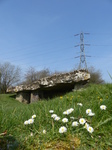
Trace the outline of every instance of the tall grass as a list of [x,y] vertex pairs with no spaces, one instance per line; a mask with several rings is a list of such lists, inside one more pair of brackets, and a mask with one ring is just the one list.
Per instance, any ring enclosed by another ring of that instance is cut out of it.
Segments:
[[[40,150],[38,149],[48,150],[52,149],[54,150],[59,149],[63,150],[68,149],[91,150],[98,149],[102,150],[106,149],[111,150],[112,148],[112,84],[106,84],[104,85],[91,85],[87,88],[81,91],[74,91],[60,97],[57,97],[48,101],[44,100],[30,104],[24,104],[17,101],[13,98],[13,95],[0,95],[0,147],[1,148],[14,150],[13,149],[29,150],[33,149]],[[93,133],[89,133],[84,127],[84,125],[79,125],[75,127],[72,127],[72,122],[75,121],[79,122],[79,118],[85,118],[88,124],[93,127],[94,131]],[[51,116],[48,110],[53,110],[55,114],[56,114],[61,118],[59,121],[55,121]],[[24,125],[24,122],[32,117],[35,113],[36,117],[33,124]],[[67,129],[67,132],[63,133],[64,134],[59,133],[59,128],[64,125]],[[67,116],[62,113],[70,108],[72,108],[75,110]],[[86,111],[89,107],[95,115],[91,117],[86,114]],[[68,123],[62,123],[62,119],[66,117],[68,119]],[[104,105],[108,108],[105,110],[101,110],[99,106]],[[82,107],[76,104],[78,103],[82,103]],[[47,133],[42,133],[44,129]],[[74,120],[70,119],[74,116]],[[4,136],[1,134],[4,133]]]

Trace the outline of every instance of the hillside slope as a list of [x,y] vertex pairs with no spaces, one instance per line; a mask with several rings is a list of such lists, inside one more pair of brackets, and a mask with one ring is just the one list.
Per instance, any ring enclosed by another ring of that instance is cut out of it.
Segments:
[[[63,96],[48,100],[44,100],[30,104],[24,104],[16,101],[13,94],[4,95],[0,95],[0,149],[23,149],[29,150],[38,149],[48,150],[52,149],[55,150],[59,149],[63,150],[67,149],[92,150],[96,149],[105,150],[112,150],[112,84],[105,84],[103,85],[91,85],[85,89],[78,91],[71,92]],[[57,119],[55,118],[57,114]]]

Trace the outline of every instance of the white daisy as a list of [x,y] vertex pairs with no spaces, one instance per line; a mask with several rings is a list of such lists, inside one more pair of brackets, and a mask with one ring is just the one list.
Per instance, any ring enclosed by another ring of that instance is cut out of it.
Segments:
[[66,115],[67,115],[67,111],[64,111],[63,114]]
[[86,120],[84,118],[80,118],[79,121],[79,123],[83,125],[84,123],[85,125]]
[[54,111],[55,110],[50,110],[49,113],[53,113]]
[[33,124],[34,120],[34,118],[33,120],[32,118],[28,120],[28,124]]
[[56,114],[52,114],[51,117],[54,118],[58,116]]
[[26,121],[25,120],[24,125],[28,125],[29,123],[30,122]]
[[32,119],[36,118],[36,117],[35,113],[32,117]]
[[90,116],[94,116],[96,114],[91,112],[87,115]]
[[87,129],[88,132],[92,133],[94,130],[90,125]]
[[43,130],[43,134],[46,134],[46,130]]
[[62,133],[67,132],[67,128],[63,126],[59,128],[59,133]]
[[88,122],[87,124],[86,122],[84,128],[86,128],[86,130],[89,126]]
[[76,121],[75,120],[72,124],[72,126],[78,126],[79,123]]
[[68,115],[72,112],[71,111],[69,108],[67,111],[67,115]]
[[91,109],[87,109],[86,112],[86,114],[88,114],[92,112],[92,110]]
[[77,103],[77,105],[82,106],[82,103]]
[[67,110],[67,115],[71,114],[72,113],[74,109],[72,108],[71,108]]
[[72,108],[70,108],[71,112],[75,110]]
[[53,119],[57,121],[60,120],[60,117],[57,116]]
[[100,108],[102,110],[106,110],[107,107],[105,105],[101,105]]
[[31,132],[30,136],[33,136],[33,133]]
[[65,123],[69,121],[68,120],[67,118],[63,118],[62,121],[63,122]]

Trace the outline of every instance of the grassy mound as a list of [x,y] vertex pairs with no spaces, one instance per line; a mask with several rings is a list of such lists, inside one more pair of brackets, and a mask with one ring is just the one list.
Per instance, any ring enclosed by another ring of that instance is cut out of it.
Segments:
[[[81,91],[77,91],[71,92],[63,96],[54,98],[54,99],[48,101],[44,100],[30,104],[24,104],[19,102],[15,100],[14,95],[10,94],[4,95],[0,95],[0,148],[3,149],[12,149],[10,150],[16,149],[31,150],[35,149],[39,150],[66,150],[76,149],[83,150],[98,150],[96,149],[105,150],[112,150],[112,84],[105,84],[103,85],[91,85],[87,88]],[[59,129],[64,126],[66,128],[66,132],[64,129]],[[53,114],[57,115],[58,117],[53,118]],[[34,119],[29,121],[33,115]],[[89,108],[92,113],[89,113]],[[48,112],[53,109],[53,112]],[[85,120],[85,124],[83,121]]]

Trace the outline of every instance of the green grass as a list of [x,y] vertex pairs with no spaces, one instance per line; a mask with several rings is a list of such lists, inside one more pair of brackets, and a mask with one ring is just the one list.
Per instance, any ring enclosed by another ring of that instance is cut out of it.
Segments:
[[[48,101],[44,100],[30,104],[24,104],[19,102],[15,100],[13,94],[7,94],[0,95],[0,134],[6,132],[6,135],[0,135],[0,148],[3,150],[8,149],[13,150],[17,149],[18,150],[58,150],[69,150],[73,149],[80,150],[112,150],[112,84],[105,84],[103,85],[91,85],[84,90],[71,92],[61,97],[57,97],[53,99]],[[71,126],[73,120],[70,119],[71,116],[75,117],[75,121],[79,121],[80,118],[85,118],[90,125],[94,128],[94,132],[90,133],[80,125],[76,127]],[[55,121],[51,117],[49,110],[54,110],[54,113],[58,115],[61,119],[59,121]],[[24,121],[30,119],[36,113],[36,118],[34,119],[34,123],[29,125],[24,125]],[[86,113],[86,109],[91,108],[95,115],[91,119]],[[67,132],[62,134],[59,133],[59,129],[62,125],[67,127]],[[63,112],[69,108],[73,108],[75,110],[69,115],[64,115]],[[61,121],[64,117],[68,118],[69,122],[65,124]],[[107,105],[107,110],[101,110],[100,107],[102,105]],[[77,106],[77,103],[82,103],[84,106]],[[43,130],[46,130],[46,134],[43,134]],[[33,134],[33,136],[30,135]]]

